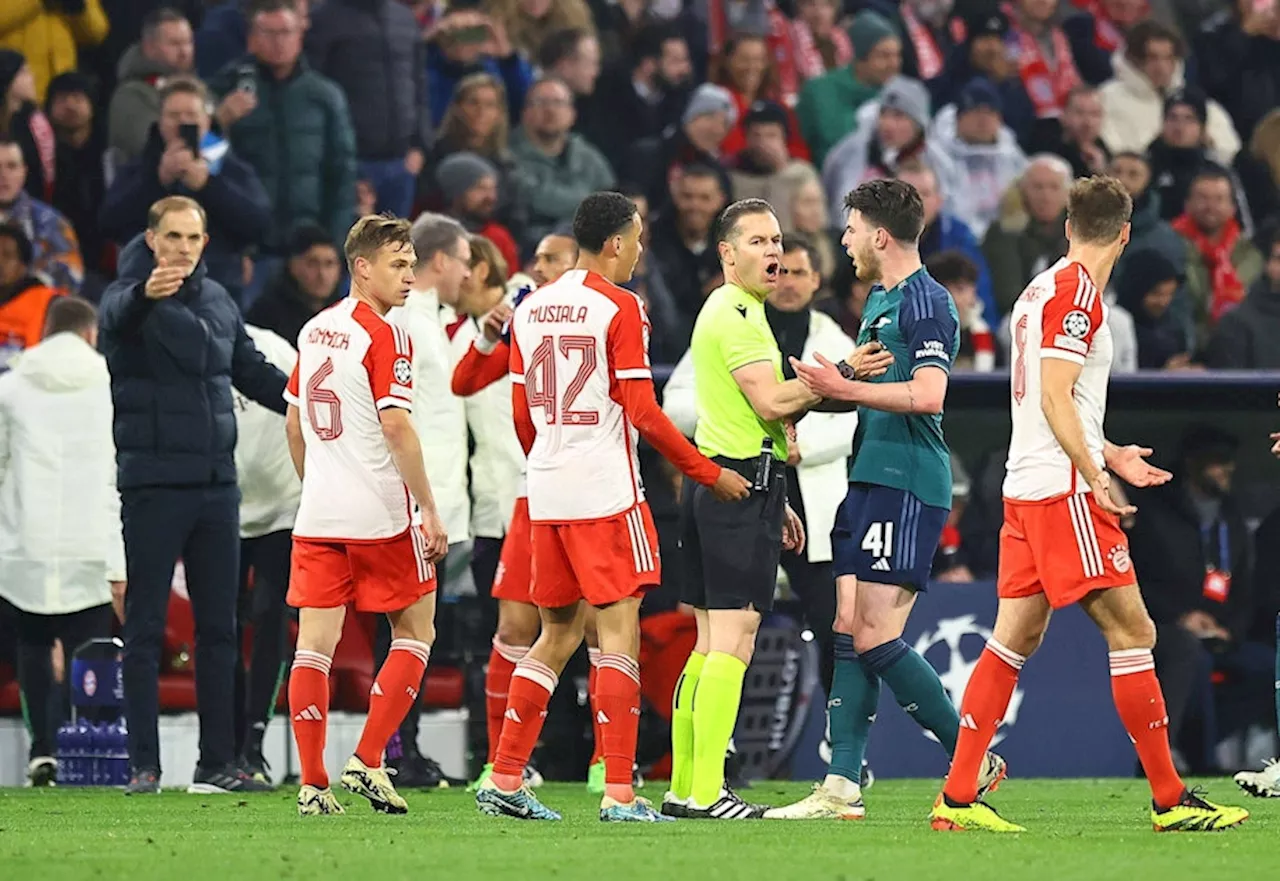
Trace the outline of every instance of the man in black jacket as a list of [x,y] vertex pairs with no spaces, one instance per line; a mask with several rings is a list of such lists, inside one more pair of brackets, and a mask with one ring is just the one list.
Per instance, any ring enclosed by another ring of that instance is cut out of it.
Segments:
[[[120,169],[105,195],[99,219],[103,233],[122,247],[148,226],[148,214],[155,202],[171,195],[188,196],[199,204],[208,217],[212,245],[204,256],[210,277],[237,299],[244,282],[244,255],[264,242],[271,223],[271,207],[267,193],[253,168],[234,154],[224,140],[210,133],[209,96],[203,83],[192,78],[180,77],[169,79],[161,90],[160,118],[151,131],[141,157]],[[191,149],[190,138],[196,139],[198,149]]]
[[202,257],[207,241],[205,211],[190,197],[164,197],[149,208],[146,236],[134,239],[120,255],[118,280],[109,286],[102,301],[100,346],[110,369],[128,584],[125,605],[123,680],[132,774],[126,794],[159,792],[158,673],[174,564],[182,557],[196,630],[197,704],[200,720],[200,756],[190,791],[209,793],[266,789],[234,763],[233,694],[239,555],[239,496],[234,459],[236,432],[232,385],[257,403],[283,414],[285,376],[265,360],[248,337],[236,305],[222,286],[209,278]]
[[[1268,698],[1273,652],[1248,638],[1258,610],[1253,581],[1253,553],[1248,529],[1231,493],[1238,441],[1235,437],[1208,426],[1192,426],[1183,437],[1175,480],[1165,486],[1135,494],[1136,515],[1130,534],[1132,563],[1142,579],[1142,594],[1158,630],[1154,657],[1168,708],[1170,740],[1176,744],[1191,709],[1206,722],[1206,753],[1213,749],[1216,718],[1209,678],[1214,671],[1223,674],[1233,683],[1250,683],[1244,691]],[[1258,718],[1236,721],[1242,725],[1254,721],[1267,724],[1270,714],[1267,702],[1260,698],[1250,712]],[[1187,756],[1193,772],[1210,771],[1209,757]]]
[[397,0],[331,0],[313,10],[305,41],[305,54],[314,69],[337,83],[346,95],[355,131],[359,178],[372,184],[377,194],[377,209],[405,217],[410,213],[415,190],[414,180],[422,170],[431,129],[426,76],[426,49],[421,37],[421,29],[409,7]]

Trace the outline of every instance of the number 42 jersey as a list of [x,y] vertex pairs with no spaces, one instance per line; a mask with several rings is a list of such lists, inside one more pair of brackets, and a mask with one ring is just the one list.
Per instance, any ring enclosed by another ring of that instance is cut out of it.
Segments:
[[638,432],[625,413],[619,381],[652,379],[648,353],[649,324],[637,295],[585,270],[571,270],[526,299],[517,309],[512,322],[511,376],[513,383],[522,384],[536,436],[528,456],[528,496],[531,521],[559,523],[607,518],[629,510],[644,500],[637,455]]
[[299,408],[305,451],[302,493],[293,535],[297,538],[340,542],[378,541],[397,537],[409,529],[413,514],[409,493],[393,461],[381,428],[380,411],[389,408],[412,409],[412,349],[407,331],[381,317],[366,303],[350,296],[306,322],[298,337],[299,360],[285,390],[285,400]]

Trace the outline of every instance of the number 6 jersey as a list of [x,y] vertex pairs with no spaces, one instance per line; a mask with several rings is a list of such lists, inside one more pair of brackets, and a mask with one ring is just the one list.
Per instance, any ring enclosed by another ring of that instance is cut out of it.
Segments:
[[296,538],[345,542],[378,541],[397,537],[410,528],[412,509],[409,493],[393,461],[382,431],[379,412],[390,407],[412,410],[412,350],[407,332],[378,315],[368,304],[350,296],[306,322],[297,338],[299,358],[284,395],[287,402],[299,408],[305,447],[305,460],[301,499],[293,533]]
[[641,430],[662,454],[701,483],[713,484],[720,469],[697,453],[661,413],[653,396],[648,350],[649,325],[639,297],[596,274],[573,269],[524,300],[513,317],[510,365],[513,384],[522,385],[534,436],[528,454],[527,477],[530,519],[535,522],[560,523],[607,518],[628,511],[644,500],[636,444]]

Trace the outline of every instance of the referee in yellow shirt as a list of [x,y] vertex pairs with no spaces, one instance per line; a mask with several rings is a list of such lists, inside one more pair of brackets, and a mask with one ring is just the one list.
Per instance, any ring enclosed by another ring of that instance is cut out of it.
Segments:
[[781,276],[782,233],[770,204],[751,198],[728,206],[718,220],[716,240],[725,283],[710,294],[700,310],[689,349],[694,368],[697,415],[695,442],[701,452],[753,482],[752,493],[746,501],[723,503],[687,481],[684,489],[681,544],[687,570],[682,600],[696,608],[698,639],[677,686],[672,720],[673,760],[671,790],[665,795],[662,811],[670,816],[713,819],[757,819],[767,808],[747,803],[724,785],[724,756],[736,722],[744,675],[752,656],[761,615],[772,608],[781,549],[803,549],[803,525],[786,503],[785,471],[789,422],[821,402],[797,380],[783,381],[780,350],[765,316],[764,303]]

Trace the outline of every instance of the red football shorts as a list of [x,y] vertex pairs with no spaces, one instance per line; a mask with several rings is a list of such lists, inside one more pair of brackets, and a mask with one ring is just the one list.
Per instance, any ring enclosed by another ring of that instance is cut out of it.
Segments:
[[585,599],[591,606],[602,607],[629,597],[642,596],[646,588],[661,583],[661,570],[657,532],[647,501],[610,518],[570,523],[532,523],[533,573],[532,602],[541,608],[560,608]]
[[518,497],[515,502],[511,523],[503,540],[499,563],[491,589],[493,599],[530,603],[531,577],[531,552],[530,523],[527,497]]
[[293,539],[290,584],[286,599],[288,605],[298,608],[336,608],[354,601],[357,610],[365,612],[390,612],[404,610],[437,588],[434,565],[427,562],[425,540],[417,527],[411,527],[399,536],[388,540],[361,542],[329,542],[298,538]]
[[1136,584],[1127,538],[1116,516],[1100,509],[1091,493],[1069,495],[1036,502],[1019,502],[1006,499],[1004,503],[1004,522],[1000,533],[998,595],[1002,598],[1019,598],[1043,593],[1053,608],[1059,609],[1076,603],[1092,591]]

